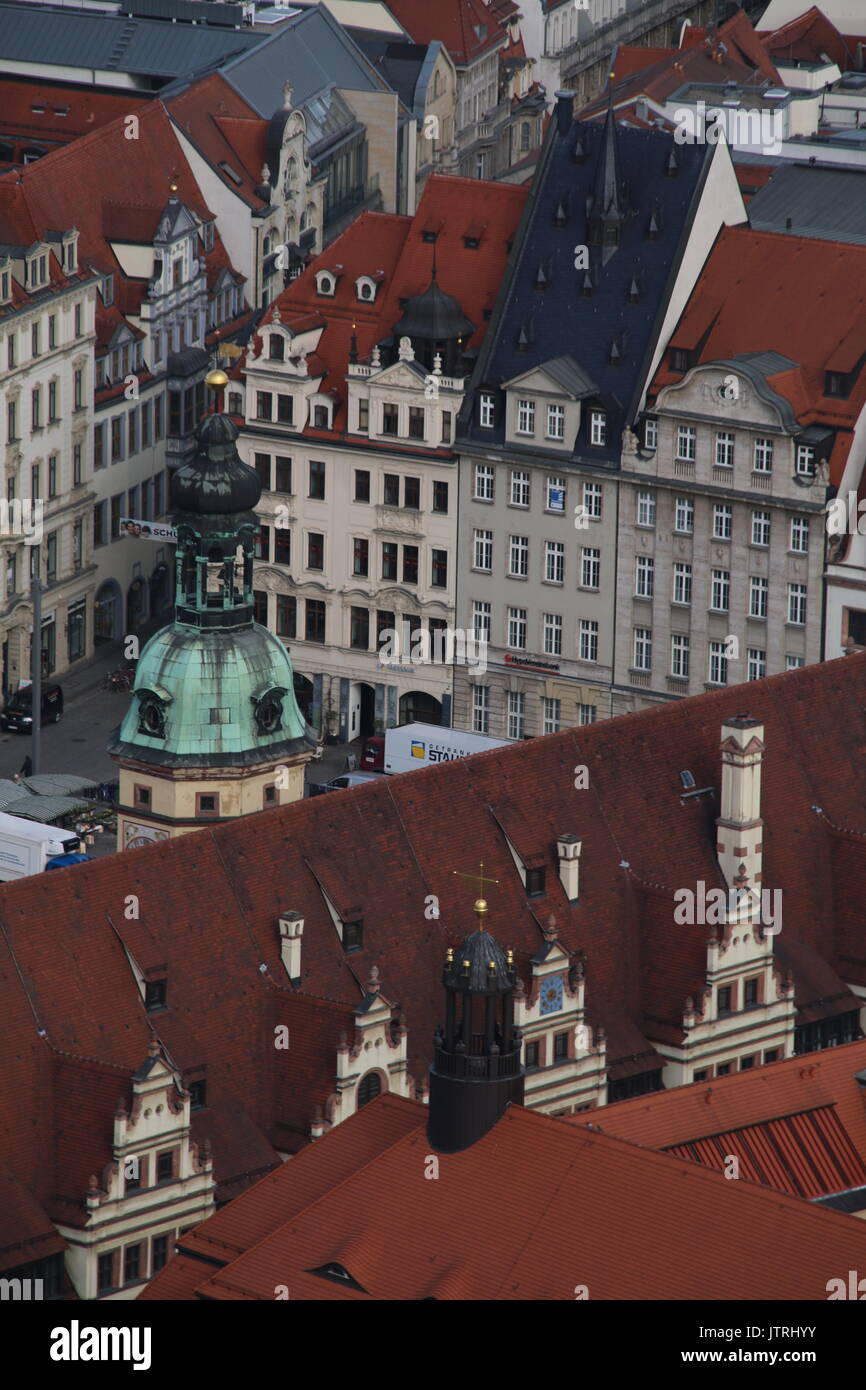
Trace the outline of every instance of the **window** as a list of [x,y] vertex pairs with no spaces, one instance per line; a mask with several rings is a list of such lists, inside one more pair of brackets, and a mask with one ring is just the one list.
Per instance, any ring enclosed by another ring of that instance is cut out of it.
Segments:
[[677,496],[675,504],[675,531],[684,534],[691,534],[694,529],[694,504],[691,499]]
[[524,435],[534,435],[535,421],[535,402],[525,399],[518,399],[517,424],[516,433]]
[[403,505],[405,509],[420,510],[420,479],[416,477],[406,477],[404,480],[404,498]]
[[732,468],[734,464],[734,434],[730,432],[717,432],[716,436],[715,459],[715,465],[719,467]]
[[479,425],[484,428],[492,428],[494,425],[494,407],[495,399],[493,394],[481,392],[479,398]]
[[151,443],[151,402],[143,402],[141,408],[141,445],[142,449],[150,447]]
[[715,504],[713,508],[713,527],[712,534],[714,539],[730,540],[732,532],[732,506],[725,504]]
[[451,442],[453,413],[451,411],[443,409],[441,413],[441,443],[446,444]]
[[751,1069],[755,1066],[757,1054],[746,1057],[743,1057],[740,1061],[740,1071]]
[[651,557],[639,556],[636,561],[635,592],[635,597],[648,598],[653,597],[654,581],[654,561]]
[[97,1270],[97,1292],[102,1293],[114,1287],[114,1268],[116,1251],[98,1255]]
[[584,514],[590,518],[600,520],[602,516],[602,484],[593,482],[585,482],[583,486],[583,500]]
[[[381,1079],[378,1073],[372,1072],[366,1075],[361,1082],[358,1089],[357,1108],[361,1108],[381,1093]],[[347,945],[344,931],[344,946],[347,950],[352,949]]]
[[260,420],[265,420],[270,421],[273,417],[273,398],[272,393],[258,391],[256,394],[256,418]]
[[264,490],[270,490],[271,484],[271,457],[269,454],[255,453],[253,457],[253,465]]
[[408,432],[410,438],[423,440],[425,433],[425,410],[421,407],[409,406],[409,427]]
[[809,517],[797,516],[791,519],[790,534],[790,551],[798,553],[808,553],[809,543]]
[[7,404],[7,442],[10,443],[17,440],[17,402],[14,400],[9,400]]
[[358,400],[358,422],[357,426],[358,432],[369,433],[369,401],[365,399]]
[[526,646],[526,609],[510,607],[507,610],[507,646],[512,649],[523,650]]
[[56,531],[48,535],[46,542],[46,582],[49,584],[56,582],[57,578],[57,572],[58,534]]
[[320,500],[325,500],[325,463],[318,461],[309,461],[309,491],[308,495],[311,499]]
[[355,538],[353,542],[353,575],[364,577],[369,576],[369,541],[365,538]]
[[370,618],[369,609],[358,607],[352,607],[350,611],[350,647],[365,651],[369,649],[370,629]]
[[14,333],[10,333],[7,342],[7,357],[8,367],[11,371],[16,365],[16,341]]
[[307,599],[305,607],[305,640],[323,643],[325,639],[325,602],[320,600],[311,600]]
[[37,387],[31,391],[31,426],[34,431],[41,429],[41,389]]
[[174,1155],[173,1151],[167,1151],[158,1154],[157,1161],[157,1182],[160,1183],[173,1180],[174,1174]]
[[275,490],[289,495],[292,491],[292,461],[288,458],[277,456],[275,460]]
[[744,1008],[754,1007],[758,1004],[759,986],[759,980],[756,976],[755,978],[747,979],[744,984]]
[[473,732],[487,734],[489,730],[490,688],[486,686],[475,685],[473,689]]
[[683,634],[673,634],[671,640],[671,676],[682,679],[689,677],[690,651],[690,640],[688,636]]
[[633,647],[634,659],[633,664],[635,670],[647,672],[651,670],[652,646],[652,635],[650,629],[634,628],[634,643]]
[[773,440],[768,438],[756,438],[754,444],[754,457],[753,468],[754,472],[770,473],[772,469],[773,451]]
[[546,655],[562,655],[562,616],[555,614],[544,613],[543,618],[543,650]]
[[562,1032],[554,1035],[554,1043],[553,1058],[554,1062],[566,1060],[568,1057],[568,1042],[569,1036],[568,1032]]
[[308,533],[308,545],[307,568],[320,571],[324,569],[324,536],[320,533],[312,533]]
[[151,1248],[152,1252],[151,1257],[151,1274],[154,1275],[163,1269],[167,1263],[168,1245],[168,1237],[165,1235],[153,1238]]
[[51,381],[48,386],[48,420],[51,422],[58,420],[57,402],[58,398],[57,391],[57,381]]
[[510,691],[507,697],[507,737],[514,739],[523,739],[525,726],[525,696],[523,692]]
[[528,566],[529,544],[527,537],[511,535],[509,539],[509,555],[508,574],[513,577],[528,577]]
[[547,541],[545,545],[545,581],[549,583],[563,584],[564,579],[564,543]]
[[473,495],[475,500],[494,501],[494,465],[482,464],[474,464],[474,480]]
[[473,565],[475,569],[489,572],[492,571],[493,543],[493,532],[489,530],[481,530],[475,529],[474,534]]
[[847,374],[829,371],[825,375],[825,394],[829,396],[844,397],[848,395],[848,381]]
[[655,451],[657,447],[658,437],[658,422],[654,419],[646,419],[644,429],[644,442],[645,448],[649,451]]
[[786,671],[788,671],[802,668],[805,664],[805,659],[801,656],[790,656],[786,656]]
[[296,635],[296,613],[297,607],[296,600],[293,596],[278,594],[276,605],[276,626],[277,634],[282,638],[294,639]]
[[548,438],[556,440],[563,440],[565,435],[565,407],[555,404],[548,404],[547,409],[547,422],[546,433]]
[[715,641],[709,643],[709,657],[708,680],[710,684],[727,685],[727,670],[728,662],[726,654],[726,646],[724,642]]
[[291,564],[291,532],[285,529],[275,528],[274,535],[274,562],[289,565]]
[[101,546],[107,543],[107,502],[103,501],[96,504],[94,508],[94,546]]
[[769,511],[752,511],[751,522],[751,544],[755,546],[768,547],[770,539],[770,525],[771,517]]
[[578,723],[581,725],[588,725],[596,722],[597,713],[597,709],[595,705],[582,703],[578,705]]
[[254,555],[255,559],[270,560],[270,527],[266,525],[262,525],[259,529],[254,542]]
[[137,451],[137,422],[138,418],[136,409],[132,409],[129,413],[127,418],[128,422],[128,455],[131,456]]
[[692,426],[681,426],[677,427],[676,459],[683,461],[694,461],[696,456],[696,428]]
[[400,479],[398,475],[385,473],[383,478],[384,500],[385,505],[390,506],[399,507],[400,501]]
[[805,625],[806,619],[806,585],[799,583],[788,583],[788,616],[787,620],[790,624]]
[[655,512],[656,508],[655,495],[651,492],[642,491],[638,494],[637,505],[637,525],[647,527],[655,527]]
[[285,357],[285,342],[283,337],[272,331],[269,335],[269,360],[284,361]]
[[418,584],[418,561],[419,551],[417,546],[404,545],[403,552],[402,579],[404,583]]
[[[294,423],[293,396],[282,393],[277,395],[277,419],[279,423],[291,425]],[[325,422],[325,427],[327,427],[327,418]],[[241,413],[240,409],[235,413]]]
[[354,475],[354,501],[359,502],[370,502],[370,472],[367,470],[356,469]]
[[387,403],[382,406],[382,426],[381,430],[382,434],[394,436],[398,435],[398,422],[399,414],[397,405]]
[[548,475],[546,482],[546,507],[547,511],[564,512],[565,506],[566,478]]
[[544,697],[542,701],[543,719],[543,735],[552,734],[560,731],[561,709],[561,703],[559,699]]
[[718,988],[717,998],[719,1015],[731,1013],[732,1008],[732,990],[730,986]]
[[433,485],[433,513],[448,514],[448,502],[449,486],[447,481],[438,480],[434,480]]
[[398,547],[396,543],[388,542],[382,543],[382,579],[396,580],[398,575]]
[[710,606],[713,611],[728,611],[730,594],[730,572],[726,570],[712,569],[711,602]]
[[49,499],[56,498],[58,491],[58,459],[57,455],[50,455],[48,462],[48,495]]
[[34,322],[31,326],[31,346],[32,356],[35,358],[40,355],[40,323]]
[[766,618],[768,613],[768,582],[766,578],[751,576],[750,583],[749,618]]
[[815,470],[815,460],[816,452],[813,447],[806,445],[798,445],[796,448],[795,461],[795,471],[798,476],[811,476]]
[[510,499],[511,505],[524,507],[528,507],[530,502],[530,477],[529,472],[520,470],[512,470],[510,481]]
[[593,662],[598,661],[598,643],[599,625],[597,621],[581,619],[579,625],[579,654],[581,660]]
[[[196,795],[196,817],[216,817],[219,813],[219,793],[202,793]],[[212,715],[218,711],[211,711]],[[223,719],[218,722],[225,722]]]
[[723,1063],[725,1064],[718,1065],[716,1071],[717,1076],[723,1076],[731,1073],[731,1063]]
[[484,601],[473,601],[473,631],[476,641],[489,643],[491,627],[491,603]]
[[448,561],[447,552],[441,549],[432,549],[431,586],[445,588],[447,587],[447,565]]
[[[72,551],[73,567],[76,569],[80,568],[83,562],[83,522],[79,520],[74,523],[72,541]],[[70,609],[70,627],[72,627],[72,618]],[[76,654],[79,655],[83,654],[83,651]],[[82,622],[83,620],[83,610],[82,612]]]
[[123,448],[122,417],[118,415],[111,420],[111,459],[112,463],[120,461],[123,457]]
[[766,651],[761,649],[749,648],[747,655],[747,680],[751,681],[762,679],[766,676]]
[[540,1046],[538,1042],[525,1043],[525,1065],[526,1070],[538,1068],[539,1064]]
[[603,411],[594,410],[590,412],[590,444],[594,446],[604,446],[607,441],[607,426],[606,415]]
[[692,568],[691,564],[676,562],[674,566],[673,602],[681,604],[690,604],[692,593]]

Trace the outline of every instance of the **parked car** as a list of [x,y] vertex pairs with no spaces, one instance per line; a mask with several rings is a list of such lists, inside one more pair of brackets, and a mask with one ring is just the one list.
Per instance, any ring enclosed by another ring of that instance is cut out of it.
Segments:
[[330,782],[325,784],[310,784],[309,789],[309,795],[314,796],[348,788],[354,787],[381,780],[383,774],[360,772],[347,772],[335,778]]
[[[29,732],[32,727],[32,687],[28,686],[15,691],[9,698],[0,716],[0,728],[20,732]],[[45,684],[42,688],[41,707],[41,724],[58,723],[63,713],[64,703],[62,688],[56,684]]]

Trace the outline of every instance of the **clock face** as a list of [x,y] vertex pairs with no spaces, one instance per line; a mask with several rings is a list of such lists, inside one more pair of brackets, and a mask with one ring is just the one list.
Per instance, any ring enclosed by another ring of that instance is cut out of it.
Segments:
[[563,1000],[563,980],[561,975],[544,981],[540,990],[540,1011],[542,1015],[557,1012],[562,1008]]

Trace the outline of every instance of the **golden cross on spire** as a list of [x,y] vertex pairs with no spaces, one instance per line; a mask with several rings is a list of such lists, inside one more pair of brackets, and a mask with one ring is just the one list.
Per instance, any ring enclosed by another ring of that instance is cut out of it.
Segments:
[[474,910],[483,930],[483,919],[488,911],[488,904],[483,896],[485,883],[490,884],[498,884],[499,880],[492,878],[485,878],[483,871],[483,862],[480,862],[478,875],[456,871],[452,871],[453,875],[477,880],[479,896],[474,905]]

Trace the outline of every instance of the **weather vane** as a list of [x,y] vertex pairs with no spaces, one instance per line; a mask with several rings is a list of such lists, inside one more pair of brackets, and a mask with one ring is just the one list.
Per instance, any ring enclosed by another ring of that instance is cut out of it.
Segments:
[[458,871],[452,871],[453,875],[477,881],[479,896],[474,905],[475,914],[481,922],[488,911],[488,904],[483,896],[485,884],[498,884],[499,880],[492,878],[485,878],[483,871],[483,862],[480,861],[478,874],[471,874]]

